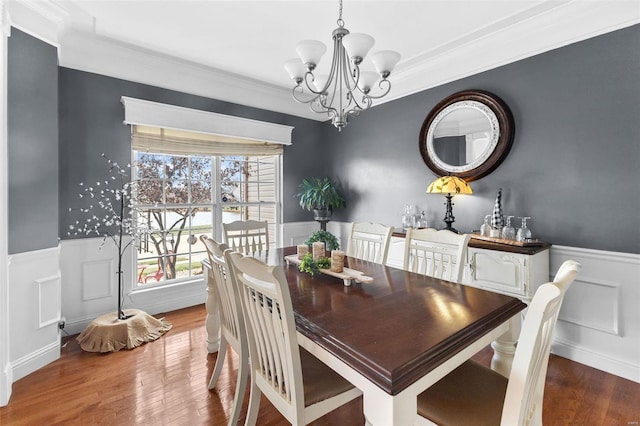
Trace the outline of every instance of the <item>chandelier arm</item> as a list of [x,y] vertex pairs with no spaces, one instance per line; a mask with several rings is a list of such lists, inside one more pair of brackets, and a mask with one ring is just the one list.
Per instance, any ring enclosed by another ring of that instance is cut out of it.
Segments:
[[293,88],[292,93],[293,98],[298,102],[304,104],[311,103],[316,100],[319,96],[319,95],[313,97],[307,100],[304,99],[297,96],[304,94],[304,88],[300,85],[298,85]]
[[[387,95],[389,92],[391,88],[391,83],[388,79],[384,79],[379,82],[378,87],[382,89],[383,93],[373,96],[375,95],[367,94],[366,96],[372,99],[379,99]],[[383,87],[383,83],[385,83],[386,89]]]
[[[304,81],[306,88],[312,93],[316,95],[320,95],[324,92],[322,91],[317,91],[312,88],[312,85],[315,80],[315,76],[311,71],[307,71],[305,74]],[[309,77],[311,77],[311,84],[309,81]]]

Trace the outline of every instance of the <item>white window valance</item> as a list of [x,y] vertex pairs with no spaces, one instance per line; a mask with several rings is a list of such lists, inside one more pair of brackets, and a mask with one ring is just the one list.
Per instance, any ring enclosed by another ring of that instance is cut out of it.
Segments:
[[138,125],[131,125],[131,139],[132,149],[143,152],[185,155],[205,155],[232,156],[237,155],[250,156],[281,155],[284,149],[282,144],[216,135],[164,128]]
[[237,141],[241,143],[246,141],[290,145],[293,127],[289,126],[221,114],[160,103],[122,96],[121,100],[124,105],[125,113],[124,123],[128,124],[186,131],[221,136],[227,142]]

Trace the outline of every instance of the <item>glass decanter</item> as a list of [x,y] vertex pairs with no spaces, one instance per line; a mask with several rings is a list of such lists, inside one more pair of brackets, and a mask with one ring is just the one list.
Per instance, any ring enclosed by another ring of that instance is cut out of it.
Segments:
[[527,220],[532,218],[530,217],[520,217],[522,224],[520,228],[518,229],[516,239],[520,242],[530,241],[532,239],[532,235],[530,230],[527,226]]
[[482,236],[489,237],[491,232],[491,227],[490,223],[491,215],[486,215],[484,218],[484,223],[481,225],[480,230],[480,235]]
[[402,216],[402,224],[403,228],[406,232],[409,228],[414,228],[415,226],[415,207],[412,205],[405,205],[404,213]]
[[415,224],[416,228],[427,228],[428,226],[428,222],[426,218],[425,213],[423,210],[420,215]]
[[501,234],[501,238],[504,239],[511,240],[515,240],[516,238],[516,232],[515,228],[511,225],[511,219],[515,216],[506,216],[506,224],[502,229]]

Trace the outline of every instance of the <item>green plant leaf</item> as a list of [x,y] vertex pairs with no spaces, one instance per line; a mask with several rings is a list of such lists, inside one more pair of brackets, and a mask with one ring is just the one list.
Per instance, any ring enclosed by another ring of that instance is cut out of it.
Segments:
[[327,176],[324,179],[316,178],[303,179],[300,185],[301,190],[296,196],[300,198],[299,203],[302,208],[308,210],[323,208],[341,208],[345,206],[345,200],[337,191],[335,184]]
[[338,241],[336,237],[328,231],[322,230],[318,230],[311,234],[305,242],[306,245],[311,245],[315,242],[324,242],[328,250],[338,250],[340,246]]

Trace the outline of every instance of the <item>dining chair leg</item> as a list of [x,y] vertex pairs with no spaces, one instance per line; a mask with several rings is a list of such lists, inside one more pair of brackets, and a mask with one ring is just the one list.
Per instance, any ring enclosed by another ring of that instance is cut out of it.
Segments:
[[245,426],[255,426],[257,419],[262,392],[255,383],[254,377],[252,375],[249,401],[245,423]]
[[228,347],[227,341],[221,332],[219,343],[219,345],[216,362],[214,368],[209,384],[209,389],[213,389],[222,370],[222,366],[224,362],[227,355],[227,345]]
[[249,370],[248,358],[244,357],[239,362],[236,387],[234,400],[233,405],[233,411],[229,423],[230,426],[236,426],[239,418],[246,390]]

